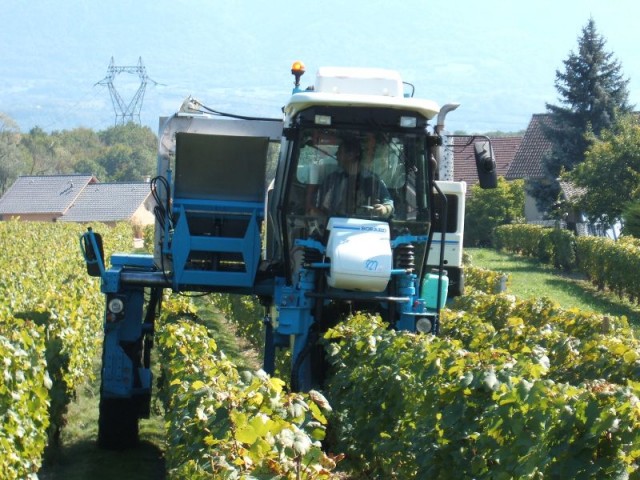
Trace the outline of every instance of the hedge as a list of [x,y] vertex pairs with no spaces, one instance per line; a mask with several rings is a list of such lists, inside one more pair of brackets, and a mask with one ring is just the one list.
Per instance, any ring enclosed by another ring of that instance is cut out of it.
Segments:
[[552,264],[557,268],[569,271],[576,267],[576,254],[575,237],[571,231],[557,228],[550,228],[532,224],[510,224],[497,227],[495,231],[496,248],[505,250],[526,256],[536,258],[543,262]]
[[640,277],[637,273],[640,269],[640,240],[632,237],[622,237],[618,241],[605,237],[582,236],[577,237],[567,230],[546,228],[537,225],[521,224],[499,226],[496,230],[497,247],[514,253],[536,258],[544,262],[551,263],[557,268],[580,271],[600,290],[607,289],[624,298],[636,303],[640,302]]

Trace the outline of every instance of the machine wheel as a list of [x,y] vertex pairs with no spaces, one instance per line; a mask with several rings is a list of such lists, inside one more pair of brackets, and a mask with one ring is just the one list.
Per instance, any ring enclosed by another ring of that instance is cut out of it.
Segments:
[[125,399],[101,398],[99,408],[98,447],[111,450],[122,450],[134,447],[138,442],[138,414],[136,402],[132,399]]

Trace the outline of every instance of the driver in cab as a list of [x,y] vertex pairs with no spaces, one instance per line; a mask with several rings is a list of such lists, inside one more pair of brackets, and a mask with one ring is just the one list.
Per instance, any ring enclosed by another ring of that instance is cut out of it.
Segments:
[[338,148],[336,156],[339,168],[327,176],[318,190],[317,207],[312,209],[310,213],[317,215],[342,216],[366,216],[388,218],[392,215],[394,207],[392,198],[384,182],[366,166],[362,159],[362,146],[356,138],[345,138]]

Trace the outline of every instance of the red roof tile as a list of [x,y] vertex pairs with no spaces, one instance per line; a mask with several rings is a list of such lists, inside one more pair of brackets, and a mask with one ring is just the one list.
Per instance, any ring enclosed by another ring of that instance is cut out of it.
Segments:
[[[474,154],[474,141],[482,139],[472,136],[464,136],[462,137],[454,137],[453,142],[454,166],[454,181],[465,181],[469,187],[478,183],[478,179]],[[522,137],[518,136],[511,136],[509,137],[499,137],[491,138],[491,144],[496,162],[497,172],[498,176],[504,176],[512,163],[515,155],[521,145]],[[469,193],[470,188],[466,189]]]
[[523,178],[540,178],[544,176],[543,169],[543,158],[550,150],[552,146],[551,142],[546,138],[543,132],[542,125],[548,125],[551,120],[550,114],[534,114],[531,119],[520,146],[505,176],[507,180]]

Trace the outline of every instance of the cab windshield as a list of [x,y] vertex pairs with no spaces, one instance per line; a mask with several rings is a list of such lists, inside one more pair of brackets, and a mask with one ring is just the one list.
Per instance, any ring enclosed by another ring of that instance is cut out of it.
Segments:
[[429,220],[426,189],[427,177],[427,166],[424,135],[413,133],[405,134],[359,130],[309,128],[301,131],[299,152],[287,208],[288,214],[311,216],[321,219],[334,216],[384,219],[395,224],[413,224],[409,230],[419,234],[422,229],[417,225]]

